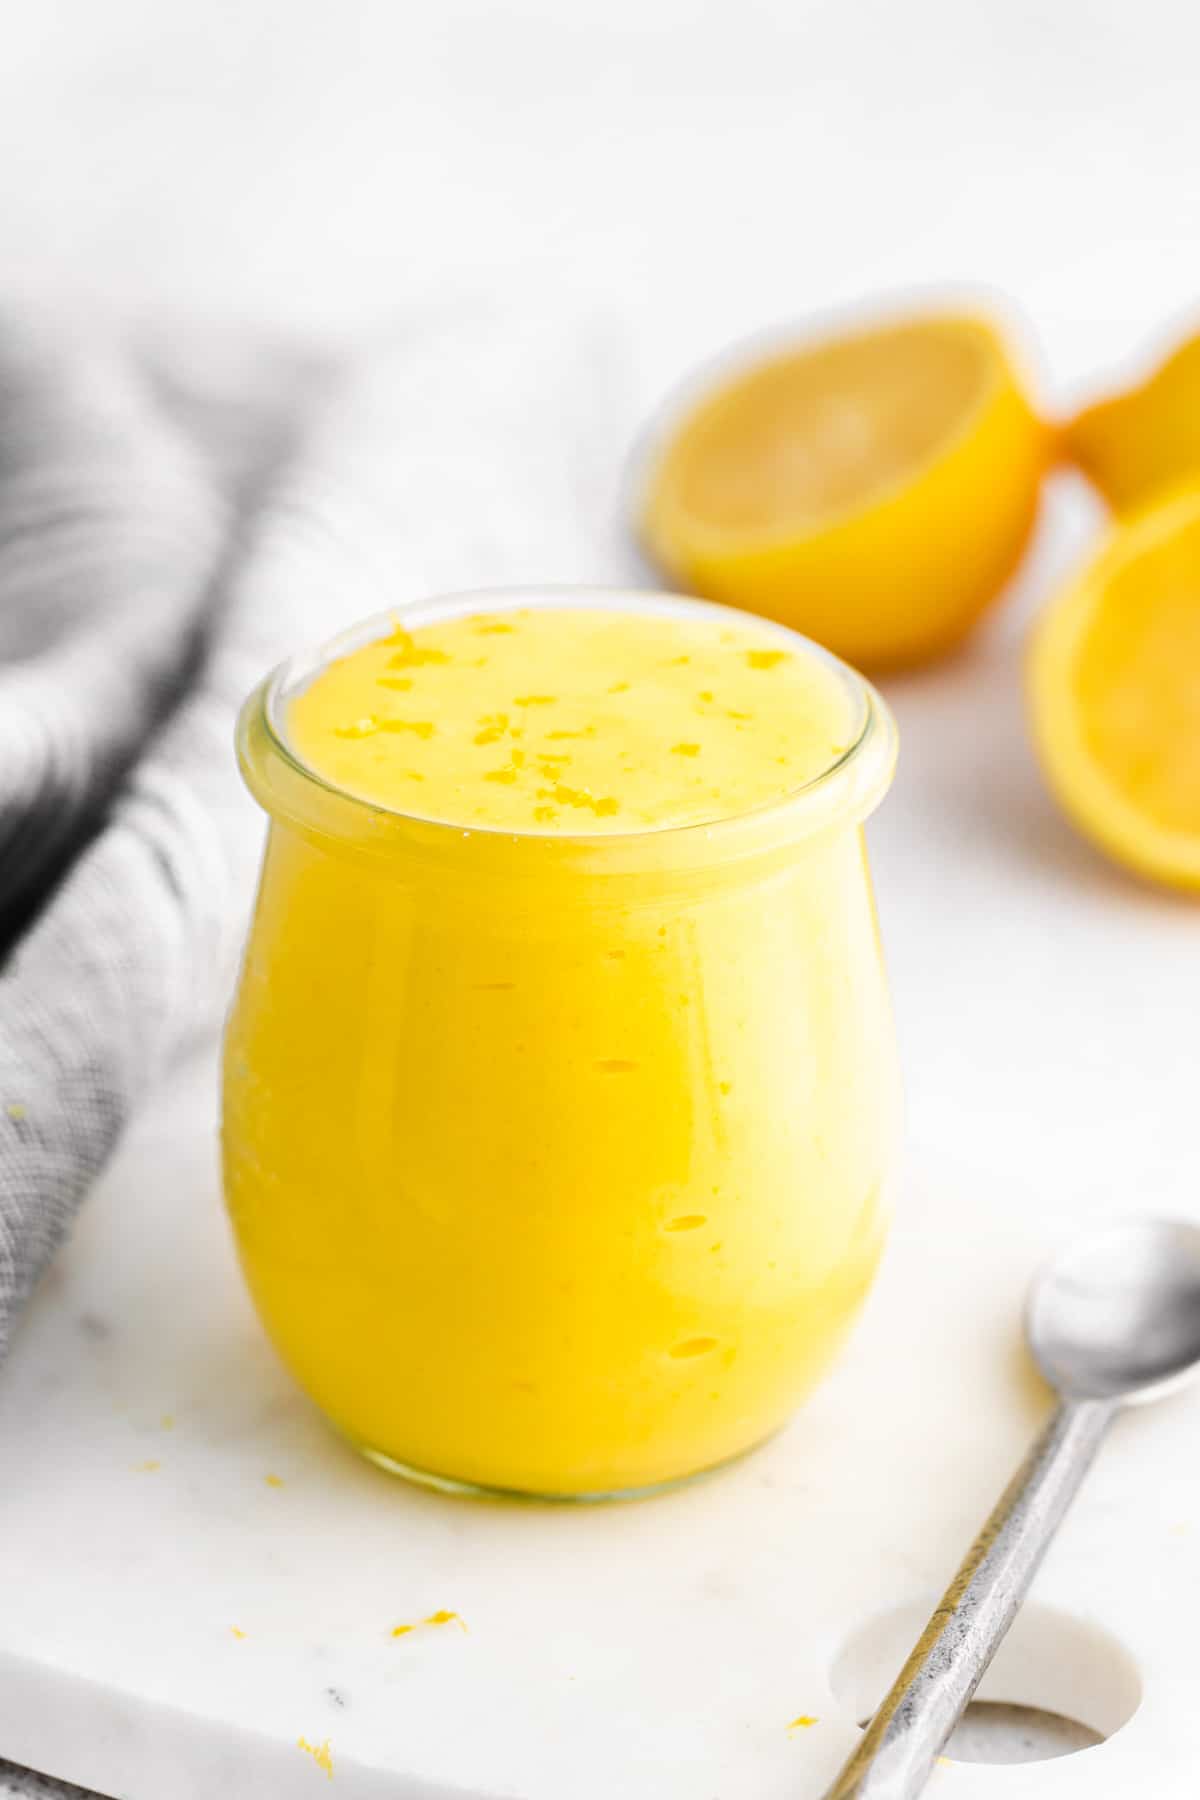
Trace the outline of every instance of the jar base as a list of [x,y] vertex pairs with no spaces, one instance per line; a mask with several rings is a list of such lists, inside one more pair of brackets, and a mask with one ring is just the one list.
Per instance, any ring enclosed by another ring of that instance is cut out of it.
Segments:
[[707,1479],[753,1455],[760,1445],[756,1444],[716,1463],[683,1475],[647,1485],[582,1492],[563,1492],[510,1488],[467,1480],[408,1464],[375,1447],[350,1439],[351,1446],[377,1469],[422,1488],[459,1498],[512,1502],[531,1505],[588,1506],[648,1499],[682,1489]]

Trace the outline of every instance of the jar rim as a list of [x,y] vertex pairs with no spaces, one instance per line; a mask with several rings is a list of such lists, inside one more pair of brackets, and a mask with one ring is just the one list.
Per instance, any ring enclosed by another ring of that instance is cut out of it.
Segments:
[[[239,756],[249,787],[268,812],[296,814],[296,795],[281,807],[277,785],[267,780],[248,737],[255,730],[290,775],[293,791],[298,781],[323,796],[324,835],[344,835],[330,829],[329,804],[341,811],[347,835],[354,835],[354,821],[389,824],[431,842],[469,839],[485,849],[489,842],[532,855],[547,848],[560,857],[575,852],[621,863],[649,851],[654,862],[689,860],[694,846],[705,861],[740,839],[791,841],[823,826],[866,816],[887,789],[895,762],[896,733],[892,716],[873,685],[829,650],[780,623],[717,603],[655,590],[566,584],[504,587],[462,591],[404,604],[364,618],[323,643],[300,651],[277,666],[248,698],[239,721]],[[606,833],[552,832],[462,823],[410,812],[347,789],[309,765],[289,741],[283,710],[296,693],[334,662],[402,625],[409,630],[465,615],[508,612],[520,609],[632,611],[661,616],[721,616],[744,628],[748,622],[831,669],[854,708],[851,742],[823,769],[800,784],[753,807],[710,819]]]

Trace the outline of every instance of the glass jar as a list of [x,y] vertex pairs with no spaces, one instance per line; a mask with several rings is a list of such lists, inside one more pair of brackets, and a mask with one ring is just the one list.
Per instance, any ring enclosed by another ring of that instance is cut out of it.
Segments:
[[[594,837],[473,830],[399,814],[333,788],[288,747],[287,702],[328,662],[388,632],[393,620],[373,620],[277,671],[245,704],[238,733],[242,771],[271,820],[258,897],[226,1038],[223,1138],[226,1195],[244,1270],[263,1323],[295,1377],[343,1434],[377,1464],[438,1486],[573,1498],[608,1496],[672,1483],[735,1457],[777,1429],[827,1368],[869,1288],[883,1244],[897,1086],[892,1030],[861,825],[892,776],[895,729],[877,694],[856,674],[801,638],[770,625],[788,648],[825,659],[846,685],[857,721],[851,747],[821,776],[773,805],[715,823]],[[722,611],[662,596],[564,590],[520,596],[519,604]],[[518,605],[505,593],[462,596],[405,612],[405,625]]]

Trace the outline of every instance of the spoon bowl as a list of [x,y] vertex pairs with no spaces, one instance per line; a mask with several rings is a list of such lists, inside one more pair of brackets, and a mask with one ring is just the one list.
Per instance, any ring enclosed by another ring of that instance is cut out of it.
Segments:
[[1033,1283],[1026,1310],[1026,1332],[1031,1350],[1046,1380],[1064,1396],[1130,1403],[1149,1402],[1190,1378],[1200,1363],[1200,1227],[1179,1220],[1123,1219],[1083,1234],[1050,1261]]

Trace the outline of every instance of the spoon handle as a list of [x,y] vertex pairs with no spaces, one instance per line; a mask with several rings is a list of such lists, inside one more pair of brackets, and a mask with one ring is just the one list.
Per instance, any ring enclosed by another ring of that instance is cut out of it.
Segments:
[[935,1761],[1006,1634],[1051,1541],[1098,1450],[1117,1409],[1113,1401],[1062,1399],[986,1522],[888,1694],[825,1800],[911,1800],[922,1792]]

